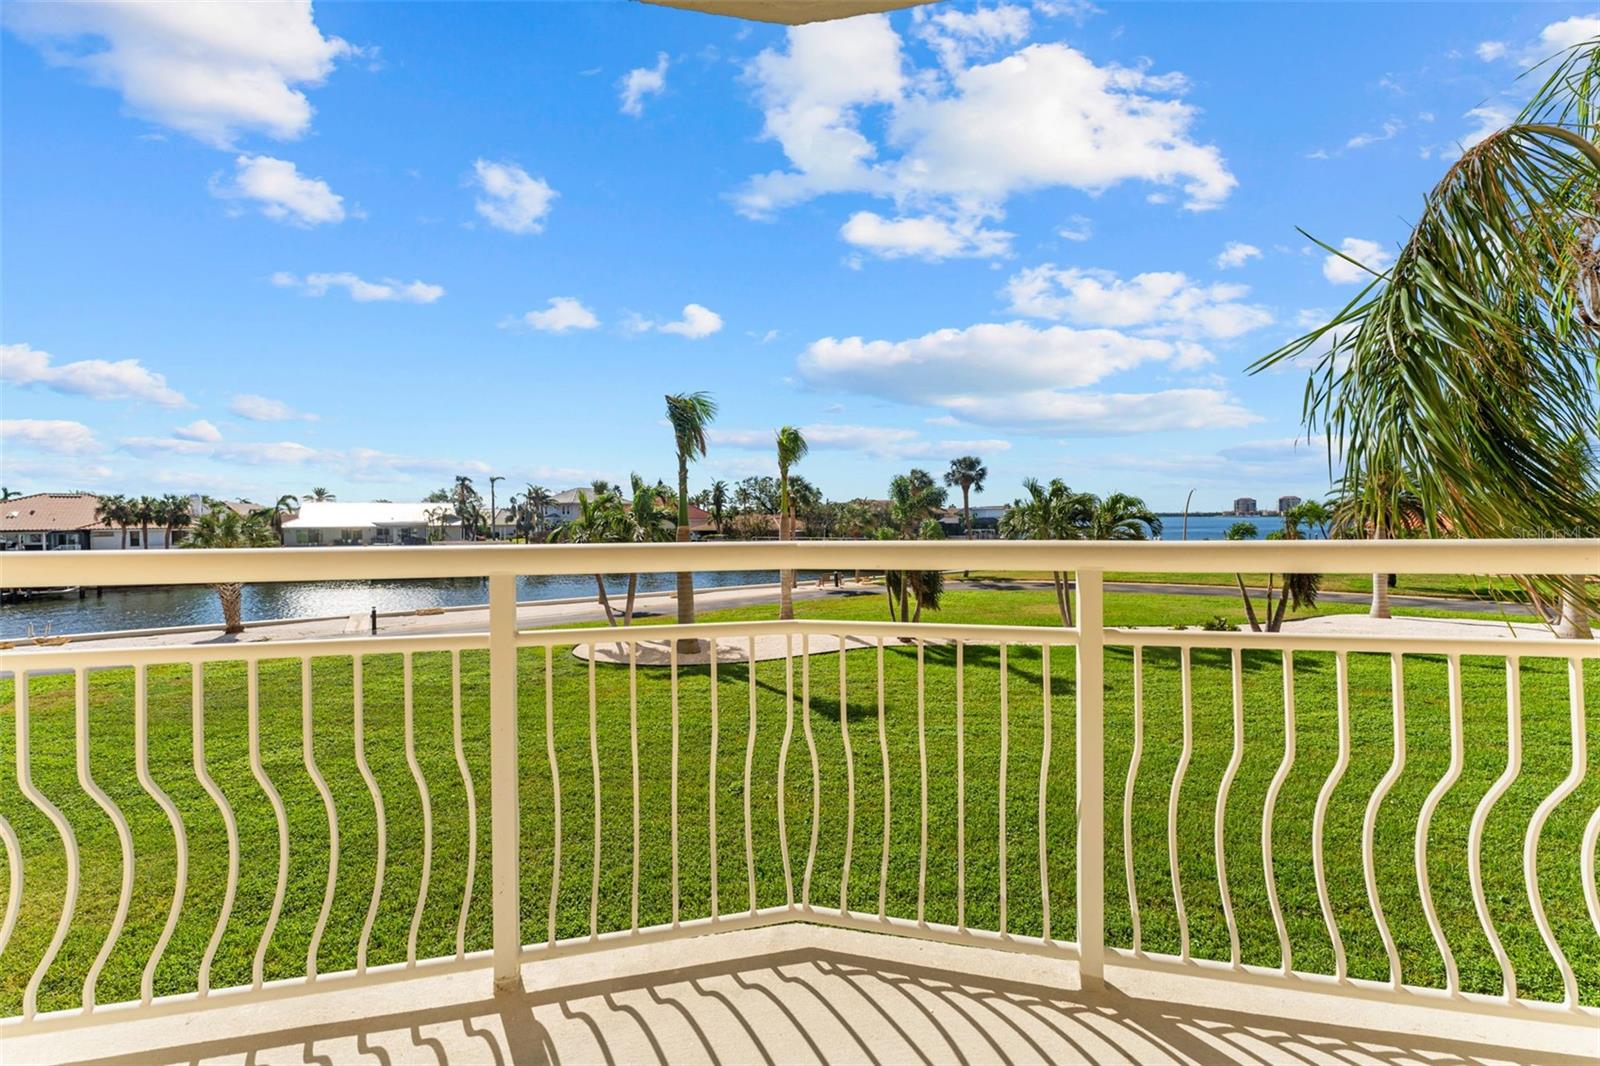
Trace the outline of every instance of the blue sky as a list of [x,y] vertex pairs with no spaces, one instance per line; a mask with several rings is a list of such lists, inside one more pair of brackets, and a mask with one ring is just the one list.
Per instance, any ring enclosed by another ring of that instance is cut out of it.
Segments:
[[695,485],[772,471],[771,431],[784,422],[806,427],[814,449],[800,470],[832,496],[881,495],[891,474],[974,451],[988,462],[987,502],[1011,500],[1024,476],[1062,477],[1077,489],[1138,492],[1157,508],[1223,508],[1236,496],[1321,495],[1329,480],[1322,442],[1297,444],[1303,374],[1246,375],[1246,365],[1355,295],[1359,272],[1309,245],[1296,226],[1381,267],[1431,185],[1472,137],[1515,113],[1526,63],[1600,30],[1593,8],[1567,5],[952,4],[793,30],[618,1],[594,3],[6,6],[3,44],[0,474],[8,488],[274,496],[325,485],[344,498],[416,498],[459,473],[562,488],[597,477],[672,476],[662,393],[709,389],[723,409]]

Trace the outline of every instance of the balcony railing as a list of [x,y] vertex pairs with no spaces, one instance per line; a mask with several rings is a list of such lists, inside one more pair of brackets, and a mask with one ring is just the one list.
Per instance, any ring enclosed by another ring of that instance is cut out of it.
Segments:
[[[1589,766],[1588,724],[1598,718],[1595,641],[1247,633],[1106,626],[1105,571],[1586,575],[1600,569],[1596,541],[1344,543],[838,543],[267,550],[6,555],[0,562],[6,587],[485,576],[490,591],[487,632],[296,641],[4,650],[15,774],[0,777],[0,827],[9,879],[0,942],[1,1032],[23,1033],[486,966],[502,987],[537,959],[795,920],[1075,960],[1085,987],[1096,987],[1109,963],[1595,1025],[1600,1001],[1600,776]],[[679,570],[977,569],[1075,571],[1076,626],[870,622],[837,618],[519,631],[514,600],[516,575]],[[709,661],[688,663],[678,638],[705,642]]]

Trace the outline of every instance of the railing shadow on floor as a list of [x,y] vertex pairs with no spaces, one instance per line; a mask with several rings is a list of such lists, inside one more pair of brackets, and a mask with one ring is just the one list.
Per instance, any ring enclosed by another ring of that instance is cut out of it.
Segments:
[[273,1050],[301,1049],[305,1063],[339,1063],[357,1057],[382,1063],[431,1062],[517,1063],[683,1061],[783,1063],[799,1060],[932,1063],[949,1061],[1203,1063],[1269,1064],[1361,1061],[1391,1064],[1590,1063],[1594,1060],[1463,1040],[1285,1019],[1273,1015],[1132,998],[1109,984],[1103,992],[1088,992],[924,967],[826,949],[804,948],[322,1024],[274,1029],[82,1061],[117,1066],[227,1058],[250,1062]]

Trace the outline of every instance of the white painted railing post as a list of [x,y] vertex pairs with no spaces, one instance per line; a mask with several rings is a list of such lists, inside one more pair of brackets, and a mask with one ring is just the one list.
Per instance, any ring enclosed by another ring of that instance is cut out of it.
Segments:
[[1104,657],[1103,574],[1099,569],[1078,570],[1077,596],[1079,640],[1077,646],[1076,679],[1076,785],[1077,809],[1076,904],[1081,986],[1085,991],[1103,988],[1104,972]]
[[492,945],[494,991],[520,991],[520,892],[517,673],[515,575],[499,573],[489,576],[489,648],[491,741]]

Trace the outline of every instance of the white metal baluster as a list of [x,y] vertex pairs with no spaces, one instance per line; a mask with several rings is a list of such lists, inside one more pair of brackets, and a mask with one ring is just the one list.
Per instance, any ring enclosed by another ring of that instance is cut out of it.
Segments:
[[1047,943],[1052,941],[1048,851],[1047,801],[1053,727],[1051,659],[1051,645],[1043,644],[1041,648],[1042,682],[1042,743],[1038,797],[1039,857],[1041,891],[1042,937]]
[[465,795],[468,831],[466,869],[461,908],[458,917],[456,935],[456,958],[462,958],[465,953],[465,936],[475,874],[477,835],[476,801],[474,785],[464,751],[462,722],[460,651],[451,650],[453,741],[457,767],[462,779]]
[[1382,803],[1403,772],[1406,759],[1406,736],[1403,679],[1403,656],[1399,653],[1391,653],[1391,685],[1393,716],[1393,758],[1389,769],[1375,788],[1364,813],[1362,844],[1364,874],[1368,900],[1388,958],[1391,986],[1397,992],[1401,986],[1401,963],[1396,943],[1385,918],[1377,886],[1375,832],[1377,819]]
[[998,780],[999,805],[998,810],[998,833],[999,917],[998,930],[1002,936],[1008,936],[1008,841],[1007,822],[1008,788],[1007,783],[1009,748],[1009,701],[1008,644],[1002,642],[999,646],[1000,695],[1000,746]]
[[[522,989],[520,958],[523,945],[521,901],[522,865],[520,784],[522,780],[517,635],[516,574],[506,572],[489,574],[488,651],[489,697],[491,935],[493,987],[496,992],[518,992]],[[547,648],[547,693],[549,688],[550,652]]]
[[749,909],[753,915],[757,910],[757,899],[753,841],[752,796],[753,765],[756,747],[758,694],[757,681],[757,663],[755,637],[751,635],[747,642],[748,672],[748,713],[749,717],[743,783],[743,806],[746,860],[748,883]]
[[1232,755],[1220,784],[1215,815],[1214,846],[1220,897],[1230,944],[1230,963],[1235,970],[1241,967],[1240,941],[1232,905],[1227,874],[1225,847],[1225,825],[1227,805],[1232,785],[1242,764],[1244,752],[1244,716],[1242,682],[1242,650],[1236,647],[1232,651],[1231,665],[1233,732]]
[[36,1013],[39,986],[55,958],[67,934],[74,913],[80,882],[80,862],[76,838],[70,824],[58,807],[34,786],[31,775],[29,708],[29,674],[19,671],[15,674],[14,689],[15,694],[16,762],[19,789],[26,798],[49,819],[61,837],[67,865],[67,882],[60,915],[55,931],[25,989],[23,999],[23,1019],[32,1019]]
[[1192,755],[1193,737],[1191,649],[1184,646],[1180,651],[1182,740],[1182,746],[1172,782],[1168,808],[1168,845],[1171,879],[1180,934],[1180,958],[1187,963],[1190,957],[1190,938],[1185,903],[1182,891],[1177,826],[1181,787]]
[[1287,976],[1292,972],[1292,952],[1286,924],[1277,890],[1273,859],[1273,821],[1277,798],[1294,762],[1296,745],[1293,652],[1286,650],[1282,654],[1284,721],[1284,756],[1269,785],[1264,801],[1262,839],[1263,868],[1268,900],[1279,940],[1282,973]]
[[1139,905],[1136,884],[1132,824],[1132,813],[1137,777],[1142,759],[1143,743],[1143,647],[1135,644],[1132,649],[1133,663],[1133,731],[1131,755],[1125,783],[1123,802],[1123,846],[1125,871],[1130,909],[1132,951],[1137,956],[1143,956]]
[[[589,646],[588,670],[589,734],[592,774],[593,812],[593,847],[591,881],[591,901],[589,921],[591,942],[598,938],[598,896],[600,880],[602,811],[601,802],[601,781],[598,742],[596,675],[597,646],[592,642]],[[672,819],[674,835],[673,859],[674,907],[674,925],[678,920],[677,893],[677,850],[676,846],[677,814],[676,794],[677,780],[677,680],[676,641],[672,646],[673,745],[673,806]]]
[[413,656],[408,651],[403,657],[404,707],[404,739],[407,762],[419,794],[423,827],[423,838],[419,890],[408,937],[407,964],[412,967],[416,964],[418,940],[427,897],[431,873],[432,831],[431,796],[415,753]]
[[925,644],[919,637],[916,642],[918,732],[920,779],[920,834],[917,920],[918,924],[925,924],[926,886],[928,851],[928,779],[925,716]]
[[883,825],[879,883],[878,916],[881,921],[886,917],[887,879],[889,866],[891,835],[891,809],[890,760],[886,728],[884,666],[884,640],[879,636],[876,649],[877,708],[883,784]]
[[1596,855],[1597,846],[1600,842],[1600,807],[1596,807],[1587,824],[1582,839],[1582,852],[1580,858],[1580,871],[1587,909],[1596,931],[1600,935],[1600,878],[1597,878]]
[[365,750],[364,679],[362,656],[356,654],[353,659],[354,719],[355,755],[358,769],[367,787],[374,806],[376,829],[376,859],[373,890],[358,943],[357,972],[364,973],[367,967],[367,956],[371,933],[378,912],[386,865],[386,815],[381,793],[367,761]]
[[1104,987],[1105,822],[1104,715],[1104,640],[1103,571],[1084,567],[1078,571],[1077,598],[1078,604],[1075,688],[1075,901],[1080,983],[1084,990],[1098,990]]
[[553,836],[552,880],[547,922],[547,941],[553,945],[556,939],[557,915],[561,870],[562,840],[560,775],[556,754],[554,726],[553,669],[553,648],[547,646],[545,650],[545,683],[547,760],[550,768],[552,788],[552,814]]
[[632,780],[632,868],[630,901],[631,905],[631,930],[637,934],[639,927],[641,852],[640,827],[641,801],[638,732],[637,640],[629,643],[630,756]]
[[709,761],[708,808],[709,868],[711,893],[710,914],[713,919],[719,916],[717,805],[717,766],[719,742],[719,701],[717,671],[718,640],[714,637],[709,640],[709,669],[711,736]]
[[[1572,1010],[1578,1007],[1578,990],[1575,974],[1555,936],[1545,911],[1538,879],[1537,855],[1539,840],[1548,816],[1581,784],[1587,763],[1583,660],[1573,657],[1568,663],[1571,731],[1572,767],[1568,775],[1535,810],[1524,842],[1524,867],[1528,896],[1539,932],[1562,977],[1565,992],[1564,1005]],[[1586,892],[1586,903],[1593,897],[1593,877]]]
[[672,924],[676,928],[680,923],[679,797],[678,799],[680,726],[678,666],[678,643],[674,640],[670,646],[670,694],[671,698],[670,793]]
[[820,766],[811,721],[809,634],[804,634],[802,640],[802,726],[811,764],[812,800],[809,848],[803,876],[802,891],[802,905],[809,909],[811,905],[811,884],[817,853],[820,830]]
[[1445,964],[1448,992],[1454,996],[1460,994],[1458,969],[1451,949],[1434,907],[1427,858],[1428,835],[1433,815],[1441,799],[1460,777],[1464,765],[1463,716],[1459,655],[1449,655],[1447,661],[1451,742],[1451,759],[1445,775],[1428,794],[1421,809],[1415,836],[1415,864],[1420,900],[1427,922]]
[[786,824],[786,774],[788,754],[793,728],[794,706],[793,651],[793,636],[785,635],[785,729],[780,745],[778,765],[778,787],[777,806],[778,826],[786,895],[786,906],[794,907],[794,893],[789,846]]
[[122,930],[131,899],[134,863],[132,838],[127,822],[119,808],[93,780],[89,760],[89,705],[86,669],[77,668],[76,673],[77,757],[77,773],[80,786],[113,822],[117,833],[122,859],[122,879],[117,908],[107,935],[86,976],[83,988],[83,1007],[86,1014],[93,1011],[98,977]]
[[[228,873],[221,910],[203,956],[197,980],[198,995],[202,999],[209,994],[211,968],[231,914],[238,883],[240,866],[239,837],[233,809],[207,769],[205,753],[204,712],[204,667],[200,664],[194,664],[191,694],[193,760],[197,779],[220,812],[224,822],[228,853]],[[358,665],[356,690],[359,697],[359,669]]]
[[1335,962],[1335,978],[1342,983],[1347,979],[1347,965],[1343,943],[1331,903],[1324,862],[1324,843],[1327,809],[1333,793],[1348,767],[1350,756],[1350,724],[1348,662],[1347,653],[1336,652],[1337,759],[1319,792],[1314,809],[1312,835],[1314,874],[1322,916],[1331,941]]
[[1502,972],[1504,995],[1508,1003],[1517,999],[1515,972],[1490,915],[1484,890],[1481,863],[1482,842],[1488,816],[1495,803],[1509,790],[1519,773],[1522,755],[1520,677],[1520,658],[1509,655],[1506,660],[1507,728],[1508,759],[1506,769],[1478,804],[1469,827],[1468,868],[1475,910]]
[[303,761],[322,801],[329,826],[329,850],[328,869],[323,900],[307,951],[306,971],[308,983],[316,981],[319,948],[332,907],[338,872],[339,846],[338,817],[333,797],[316,763],[314,746],[312,666],[310,658],[301,658],[302,738]]
[[23,872],[21,862],[20,843],[8,820],[0,815],[0,839],[4,844],[8,867],[8,892],[4,919],[0,921],[0,955],[2,955],[10,939],[16,923],[23,886]]
[[848,892],[853,850],[855,810],[855,780],[852,749],[848,723],[847,673],[846,647],[847,635],[842,632],[838,635],[839,645],[839,689],[840,725],[844,752],[847,780],[847,823],[844,861],[841,878],[840,903],[840,914],[848,913]]
[[[153,981],[156,970],[176,927],[187,882],[188,864],[187,836],[180,812],[171,797],[153,781],[149,771],[149,745],[148,666],[140,665],[135,672],[135,743],[136,773],[140,784],[163,810],[173,830],[176,852],[176,864],[173,897],[167,918],[141,976],[141,1003],[148,1005],[153,997]],[[5,935],[0,933],[0,953],[4,950]]]
[[263,985],[265,957],[273,933],[280,917],[287,883],[289,842],[287,816],[279,793],[267,775],[261,760],[260,737],[259,661],[252,661],[247,668],[247,733],[252,774],[273,807],[278,833],[278,873],[274,897],[253,961],[252,970],[252,987],[258,989]]
[[956,684],[955,720],[957,760],[957,892],[957,928],[966,931],[966,887],[965,826],[966,822],[964,709],[964,641],[956,640],[955,644]]

